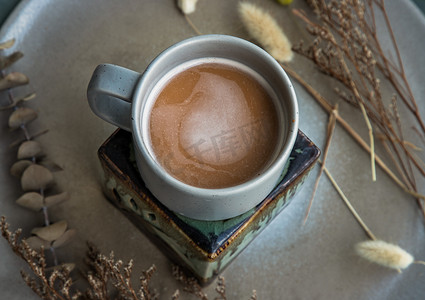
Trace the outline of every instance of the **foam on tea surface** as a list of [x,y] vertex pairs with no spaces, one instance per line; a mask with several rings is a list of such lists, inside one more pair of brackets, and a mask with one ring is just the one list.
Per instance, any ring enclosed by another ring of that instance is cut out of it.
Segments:
[[260,175],[274,154],[279,134],[279,123],[275,105],[269,90],[260,81],[257,74],[221,61],[220,63],[206,62],[192,66],[172,76],[157,94],[155,103],[153,104],[149,120],[150,142],[155,158],[166,171],[178,180],[193,186],[205,188],[223,188],[238,185]]

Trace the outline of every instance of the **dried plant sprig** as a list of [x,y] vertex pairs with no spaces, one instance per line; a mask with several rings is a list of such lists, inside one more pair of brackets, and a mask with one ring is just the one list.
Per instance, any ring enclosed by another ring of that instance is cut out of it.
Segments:
[[[397,162],[404,186],[414,194],[417,193],[415,169],[425,178],[425,169],[420,158],[413,154],[412,149],[406,145],[400,119],[391,107],[387,108],[384,97],[381,92],[380,74],[392,85],[397,96],[412,114],[420,128],[419,135],[425,137],[425,125],[419,113],[418,107],[408,82],[397,45],[385,7],[384,0],[358,1],[330,1],[308,0],[318,18],[314,20],[309,18],[299,10],[294,11],[308,26],[309,31],[315,39],[311,46],[305,49],[301,46],[294,47],[294,51],[301,54],[313,61],[319,70],[339,81],[352,96],[355,101],[355,106],[361,109],[373,123],[375,132],[385,135],[393,160]],[[384,51],[377,34],[376,21],[378,15],[383,16],[385,28],[389,35],[396,58],[395,63]],[[425,215],[423,200],[418,199],[418,203]],[[342,97],[343,101],[352,97]],[[395,100],[389,104],[394,104]],[[347,101],[352,105],[352,101]]]
[[177,0],[177,5],[183,14],[186,20],[186,21],[193,30],[197,35],[201,35],[201,33],[199,29],[195,25],[189,17],[188,15],[196,11],[196,4],[198,0]]
[[[312,95],[314,100],[328,113],[332,113],[332,105],[323,97],[296,72],[286,65],[281,65],[284,69],[291,77],[295,79]],[[375,161],[388,176],[405,192],[409,194],[418,199],[424,200],[425,196],[416,192],[415,190],[411,189],[407,186],[398,178],[378,155],[375,155]],[[345,120],[339,113],[336,117],[336,119],[338,122],[364,150],[370,153],[371,150],[369,146],[363,139]],[[425,209],[421,201],[418,201],[423,213],[425,218]]]
[[44,251],[35,251],[27,244],[25,240],[20,240],[20,237],[22,230],[19,229],[14,232],[11,232],[4,216],[2,216],[0,220],[0,228],[2,235],[7,241],[14,252],[26,262],[31,270],[34,277],[31,276],[25,272],[21,271],[22,276],[27,285],[39,296],[43,299],[76,299],[82,294],[76,290],[75,292],[71,291],[72,280],[70,276],[70,269],[68,265],[62,267],[51,272],[48,271],[44,255]]
[[[155,265],[153,265],[147,270],[142,272],[142,276],[140,278],[140,287],[136,290],[131,281],[133,262],[131,259],[124,267],[124,263],[121,260],[117,259],[112,251],[108,256],[103,255],[93,244],[88,243],[88,250],[86,258],[86,263],[90,268],[86,275],[87,281],[89,282],[90,288],[83,294],[89,299],[96,299],[100,300],[107,299],[116,292],[118,295],[117,299],[149,300],[153,300],[158,298],[156,291],[151,289],[150,284],[151,279],[156,271]],[[110,289],[114,286],[114,290]]]
[[408,267],[414,260],[413,256],[398,246],[393,244],[388,243],[380,240],[376,240],[372,241],[365,241],[358,243],[355,247],[357,254],[365,259],[389,268],[397,269],[404,269]]
[[216,297],[215,300],[225,300],[227,299],[226,292],[226,287],[225,280],[223,276],[219,276],[217,281],[217,285],[215,289],[216,291],[219,295],[219,297]]
[[198,298],[204,300],[208,300],[207,296],[202,289],[198,281],[193,277],[188,277],[181,269],[181,268],[176,265],[173,265],[172,270],[173,277],[178,281],[184,284],[184,291],[194,295]]
[[180,9],[185,15],[188,14],[194,13],[196,9],[196,5],[198,0],[177,0],[177,4]]
[[201,35],[202,34],[200,30],[198,28],[192,21],[189,17],[188,15],[184,14],[184,16],[186,20],[189,25],[194,31],[197,35]]
[[[65,275],[58,270],[60,264],[56,253],[56,249],[65,245],[75,236],[75,230],[67,228],[66,220],[51,224],[47,208],[69,199],[68,193],[48,194],[50,188],[55,183],[52,171],[40,163],[44,157],[44,153],[41,144],[33,139],[40,134],[31,135],[27,125],[38,118],[38,114],[34,109],[23,106],[22,103],[36,98],[34,93],[21,98],[15,98],[12,88],[29,83],[28,76],[18,72],[6,73],[5,69],[24,56],[21,52],[15,52],[8,56],[0,56],[0,90],[7,90],[9,103],[6,107],[13,110],[7,123],[12,130],[19,129],[23,132],[24,138],[13,144],[18,145],[17,156],[18,162],[12,166],[11,173],[21,179],[21,188],[25,192],[16,202],[22,206],[34,211],[41,211],[44,217],[44,227],[35,228],[30,232],[34,235],[26,243],[25,239],[21,244],[23,246],[14,252],[21,251],[21,256],[32,266],[31,256],[24,257],[22,253],[31,253],[34,259],[37,252],[31,248],[28,243],[34,244],[41,253],[40,259],[43,263],[41,269],[33,267],[33,271],[48,271],[44,256],[44,249],[49,250],[53,260],[53,271],[49,279],[51,288],[58,287],[58,294],[62,293],[66,299],[70,299],[67,286],[72,284],[72,279],[64,279]],[[38,294],[42,290],[30,276],[23,274],[27,284]],[[9,48],[14,44],[14,40],[0,44],[1,49]],[[45,281],[45,273],[36,273],[38,280]],[[72,268],[68,267],[72,264],[66,264],[66,272],[70,273]],[[51,294],[47,294],[46,299],[50,298]],[[52,298],[56,298],[53,292]]]
[[158,299],[158,294],[151,290],[150,283],[151,278],[157,269],[154,265],[147,270],[143,272],[140,278],[140,288],[135,290],[131,281],[133,262],[131,259],[125,266],[121,260],[115,258],[113,252],[108,256],[103,255],[94,245],[89,244],[86,260],[87,264],[90,268],[85,275],[90,286],[86,291],[82,292],[74,288],[71,276],[71,270],[76,266],[73,264],[63,264],[54,268],[48,268],[46,262],[43,250],[37,251],[31,248],[25,239],[20,239],[21,229],[11,232],[4,216],[0,218],[0,230],[2,235],[7,241],[14,252],[26,262],[32,273],[31,275],[24,271],[20,271],[26,284],[42,299],[57,299],[61,300],[88,299],[104,300],[113,297],[117,299],[150,300]]
[[[184,291],[194,295],[198,298],[204,300],[208,300],[208,296],[203,290],[197,279],[193,277],[187,276],[183,270],[177,265],[173,265],[172,270],[173,277],[178,281],[184,284]],[[223,276],[219,276],[217,280],[215,290],[218,296],[213,299],[222,300],[227,300],[225,280]],[[256,290],[253,290],[251,295],[250,300],[257,300]],[[179,293],[178,297],[181,295]]]
[[368,129],[370,146],[370,155],[371,167],[372,181],[376,181],[376,175],[375,156],[376,156],[375,151],[375,147],[373,129],[370,121],[363,103],[360,102],[359,104]]
[[304,218],[304,224],[305,224],[308,218],[313,202],[315,194],[317,190],[318,186],[326,161],[332,138],[336,123],[336,118],[338,114],[338,106],[334,107],[336,108],[333,108],[331,113],[330,114],[328,122],[327,131],[327,136],[325,145],[322,156],[322,162],[320,170],[319,168],[319,173],[316,178],[312,193],[306,213],[305,217]]
[[378,240],[362,219],[343,192],[331,174],[326,167],[322,164],[324,172],[327,175],[331,182],[334,187],[346,205],[357,221],[361,226],[370,239],[374,240]]
[[397,270],[404,269],[408,268],[412,263],[425,265],[425,261],[415,261],[413,256],[409,253],[397,245],[392,244],[381,240],[377,240],[373,241],[364,241],[356,244],[355,249],[358,255],[367,260],[371,262],[376,263],[385,267],[392,268]]
[[419,112],[418,106],[407,78],[400,52],[386,9],[385,2],[382,0],[375,0],[368,2],[369,10],[373,10],[375,4],[379,8],[385,21],[386,29],[389,34],[393,49],[396,55],[397,65],[393,64],[389,56],[385,55],[376,31],[376,26],[372,25],[375,23],[375,14],[371,14],[372,26],[368,27],[366,23],[368,36],[372,40],[376,47],[377,48],[373,50],[378,53],[379,60],[377,61],[377,65],[393,86],[402,100],[415,117],[422,131],[422,137],[424,137],[425,129],[425,125]]
[[[157,270],[154,264],[141,274],[139,281],[140,286],[136,289],[131,280],[133,265],[133,259],[125,265],[121,259],[116,259],[113,251],[108,256],[104,255],[93,244],[89,243],[85,262],[89,268],[83,275],[87,280],[90,286],[83,292],[74,287],[70,272],[76,266],[72,264],[63,264],[54,268],[47,268],[44,252],[33,250],[26,241],[20,239],[21,229],[11,232],[4,216],[0,220],[0,231],[14,252],[27,263],[32,272],[33,276],[24,271],[20,271],[27,285],[39,296],[43,299],[92,299],[101,300],[112,299],[153,300],[158,299],[159,295],[151,286],[151,279]],[[173,274],[175,278],[185,284],[184,290],[195,295],[200,299],[208,300],[207,295],[194,277],[188,277],[178,266],[173,266]],[[215,299],[227,300],[225,282],[224,277],[219,277],[217,282],[216,291],[219,297]],[[172,299],[179,299],[181,293],[177,290],[172,294]],[[255,289],[250,299],[253,300],[257,299]]]
[[[29,132],[26,132],[26,135],[22,138],[20,138],[16,140],[9,145],[11,149],[21,144],[26,141],[33,140],[49,132],[48,128],[39,132],[34,133],[30,134]],[[45,166],[46,161],[44,159],[38,162],[40,163],[40,164]],[[62,170],[61,168],[60,168],[55,171]],[[52,169],[48,168],[49,170],[53,171]]]
[[[348,60],[352,62],[354,66],[354,70],[361,74],[364,70],[353,63],[349,47],[342,49],[332,31],[327,24],[320,26],[312,22],[301,12],[295,9],[293,13],[306,22],[312,28],[310,32],[319,36],[315,41],[314,45],[305,52],[300,48],[294,47],[295,51],[313,60],[325,74],[331,75],[341,81],[352,93],[356,103],[360,108],[369,132],[372,177],[372,181],[376,181],[374,142],[373,129],[367,112],[365,107],[364,100],[361,94],[359,84],[356,80],[353,73],[346,60],[348,55]],[[327,42],[325,51],[318,46],[322,38]],[[346,41],[343,45],[347,45]],[[367,63],[374,64],[368,61]],[[365,83],[361,80],[363,84]]]
[[355,249],[358,255],[373,262],[395,269],[401,274],[401,269],[406,268],[413,260],[409,262],[411,256],[405,251],[397,246],[395,246],[377,239],[376,237],[368,227],[357,212],[349,200],[345,195],[329,171],[324,167],[325,173],[338,193],[357,221],[371,240],[357,244]]
[[1,107],[0,106],[0,111],[2,110],[6,110],[15,107],[22,102],[27,101],[34,99],[36,95],[35,93],[31,93],[21,98],[14,98],[12,102],[8,105]]
[[397,270],[399,272],[414,263],[425,265],[425,261],[415,261],[412,255],[398,246],[378,239],[376,237],[368,227],[354,208],[337,183],[329,171],[324,166],[324,170],[326,174],[344,202],[363,229],[371,240],[361,242],[355,245],[355,251],[360,257],[383,266]]
[[239,14],[244,25],[250,35],[263,46],[265,50],[279,62],[287,62],[291,61],[293,57],[292,46],[289,40],[273,17],[267,12],[258,6],[248,2],[239,2]]

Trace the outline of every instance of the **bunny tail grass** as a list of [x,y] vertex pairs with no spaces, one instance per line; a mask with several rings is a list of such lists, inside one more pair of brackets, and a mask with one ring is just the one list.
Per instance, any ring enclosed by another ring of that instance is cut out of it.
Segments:
[[293,53],[291,49],[292,45],[284,33],[275,20],[271,16],[271,15],[255,5],[247,2],[239,2],[239,13],[243,23],[249,34],[261,44],[264,49],[278,61],[281,62],[287,62],[291,61],[293,57]]

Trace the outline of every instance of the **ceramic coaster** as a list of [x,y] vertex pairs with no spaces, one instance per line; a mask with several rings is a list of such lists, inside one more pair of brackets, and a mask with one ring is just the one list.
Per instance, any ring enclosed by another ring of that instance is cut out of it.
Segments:
[[301,185],[319,157],[320,151],[300,130],[289,160],[279,183],[275,188],[259,205],[240,216],[225,220],[217,221],[204,221],[194,220],[177,214],[169,210],[156,199],[146,187],[138,172],[134,157],[131,133],[119,129],[110,136],[99,149],[98,153],[105,175],[104,190],[108,199],[118,208],[167,255],[176,263],[188,270],[202,282],[208,282],[223,270],[276,216],[289,202]]

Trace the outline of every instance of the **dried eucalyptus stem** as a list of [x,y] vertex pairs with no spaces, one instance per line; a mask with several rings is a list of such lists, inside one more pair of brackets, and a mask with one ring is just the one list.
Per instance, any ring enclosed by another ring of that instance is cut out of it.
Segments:
[[[31,135],[28,125],[32,122],[37,119],[38,115],[34,109],[22,105],[25,102],[35,98],[35,94],[31,94],[22,98],[15,99],[12,88],[29,83],[28,77],[21,73],[13,72],[6,74],[5,69],[1,69],[0,90],[6,90],[8,95],[9,103],[5,108],[12,110],[8,123],[9,127],[14,130],[20,129],[24,136],[12,145],[18,145],[17,156],[18,161],[11,167],[11,174],[21,179],[21,188],[25,193],[15,202],[18,204],[30,210],[42,212],[44,219],[44,227],[34,228],[32,231],[33,236],[27,239],[27,243],[36,249],[48,249],[51,253],[53,261],[53,265],[57,266],[59,263],[55,249],[64,245],[74,236],[76,230],[70,229],[67,230],[67,223],[63,221],[52,223],[48,213],[48,208],[64,201],[68,200],[69,196],[66,192],[57,194],[49,195],[49,190],[54,184],[54,177],[52,171],[61,169],[53,163],[43,164],[44,153],[41,144],[37,141],[33,139],[41,134]],[[14,52],[12,55],[0,57],[0,66],[4,67],[8,67],[24,55],[20,52]],[[14,45],[13,39],[3,44],[2,50]]]
[[[19,232],[12,235],[8,230],[4,218],[2,220],[2,233],[11,245],[14,252],[26,261],[38,280],[23,272],[22,276],[27,285],[31,287],[36,294],[45,299],[69,299],[69,289],[72,281],[69,275],[75,265],[71,263],[59,265],[56,249],[65,245],[75,236],[75,230],[67,228],[67,221],[52,223],[48,213],[48,208],[67,200],[70,196],[66,192],[55,194],[51,194],[51,188],[55,183],[52,171],[61,170],[56,164],[44,160],[44,154],[41,144],[34,139],[46,131],[32,135],[28,125],[39,117],[35,110],[23,105],[24,102],[29,101],[35,98],[35,94],[31,94],[21,98],[16,98],[12,89],[26,84],[30,81],[24,74],[17,72],[6,73],[6,69],[24,55],[20,52],[15,52],[8,56],[0,55],[0,91],[6,91],[10,103],[0,109],[4,110],[9,108],[12,112],[7,123],[11,129],[22,133],[23,137],[12,144],[13,148],[18,145],[17,154],[18,161],[13,164],[10,171],[13,176],[20,178],[23,195],[16,200],[17,204],[25,208],[42,213],[44,218],[44,227],[34,228],[31,232],[32,236],[18,244]],[[48,275],[49,271],[43,249],[49,249],[55,269]],[[0,51],[14,46],[14,39],[0,44]]]

